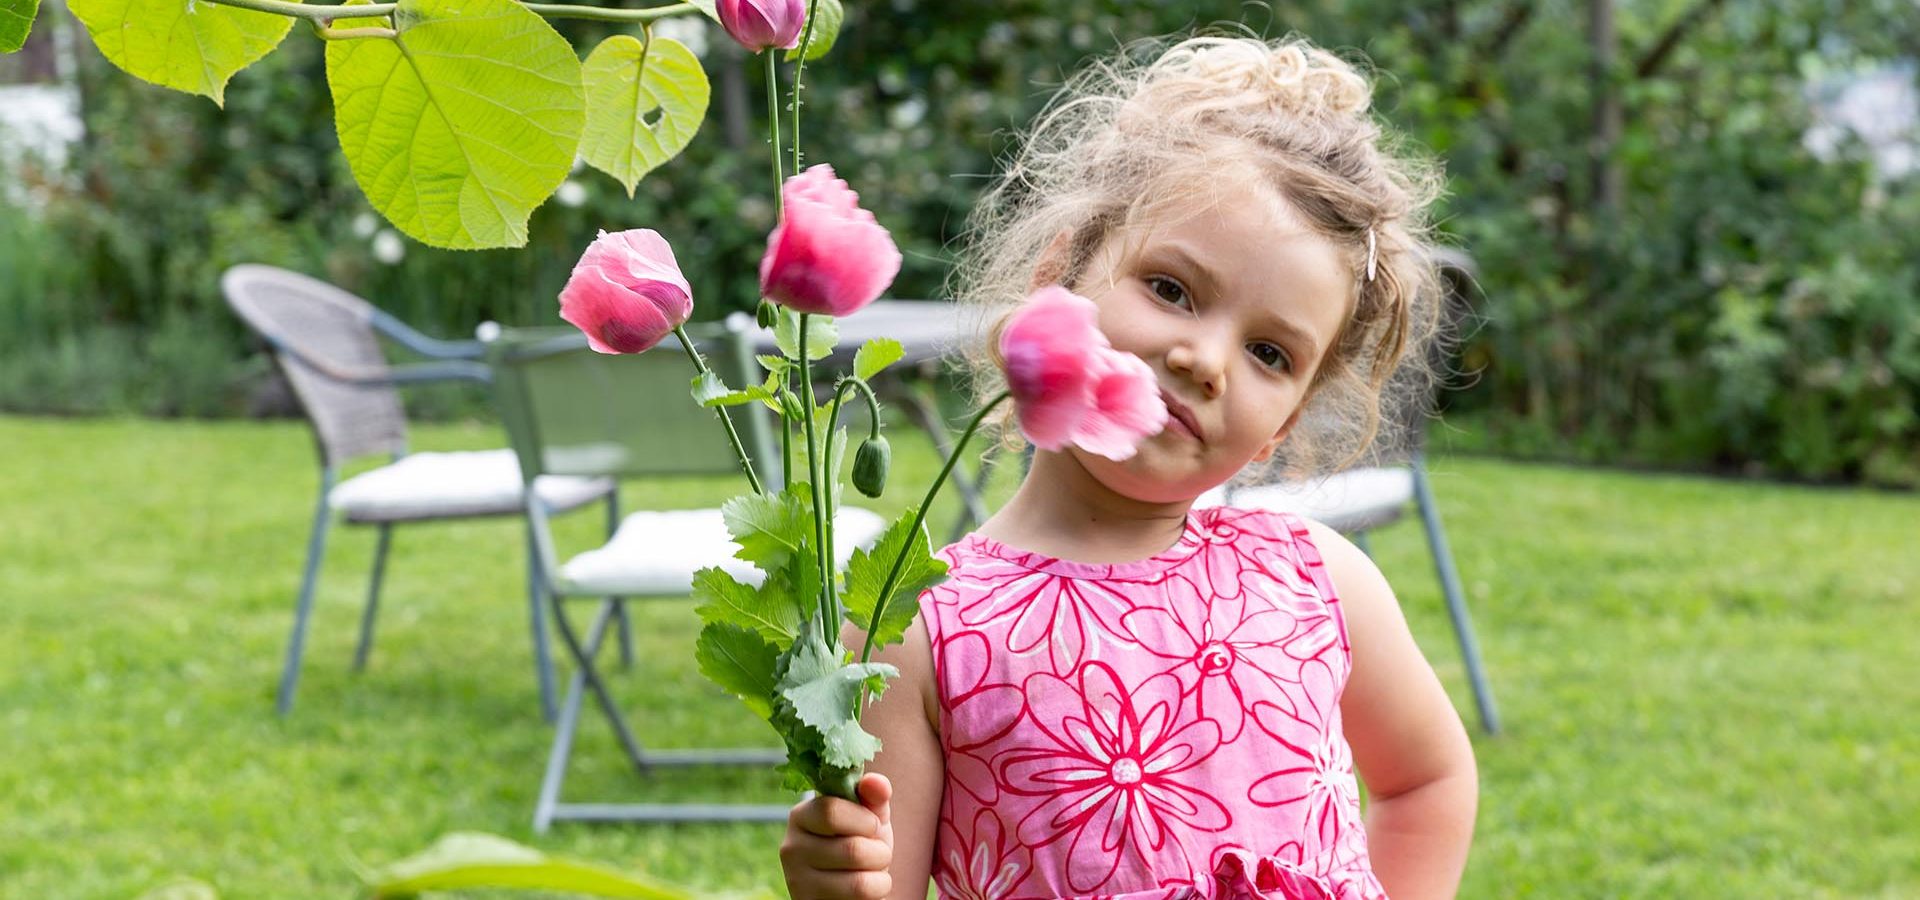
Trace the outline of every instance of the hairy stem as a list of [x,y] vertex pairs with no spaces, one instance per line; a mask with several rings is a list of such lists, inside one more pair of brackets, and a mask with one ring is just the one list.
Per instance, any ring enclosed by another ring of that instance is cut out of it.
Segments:
[[[759,494],[765,492],[733,423],[723,407],[715,407],[714,410],[724,426],[735,452],[748,479],[754,493]],[[706,364],[682,326],[675,326],[673,331],[698,373],[704,375],[710,371]]]
[[808,326],[811,315],[802,313],[799,318],[799,334],[798,341],[807,461],[816,537],[815,548],[821,572],[822,591],[819,601],[823,637],[829,647],[837,644],[837,622],[839,617],[834,607],[830,578],[834,563],[825,553],[830,525],[824,513],[822,491],[827,487],[820,473],[825,467],[822,463],[814,422],[815,399],[812,384],[808,348]]
[[793,170],[797,175],[801,170],[802,164],[800,134],[802,77],[813,31],[818,4],[818,0],[810,0],[807,11],[803,33],[800,43],[791,97],[792,119],[792,148]]

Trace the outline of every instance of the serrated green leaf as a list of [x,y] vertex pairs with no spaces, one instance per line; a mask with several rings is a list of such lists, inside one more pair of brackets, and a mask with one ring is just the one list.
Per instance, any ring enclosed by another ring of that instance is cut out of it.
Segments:
[[866,764],[880,748],[879,740],[861,728],[854,708],[863,688],[876,697],[885,690],[887,680],[898,676],[897,668],[885,663],[840,663],[842,653],[836,645],[830,648],[816,629],[803,627],[793,646],[782,657],[781,675],[777,687],[779,700],[789,706],[797,720],[813,732],[814,746],[825,765],[852,769]]
[[702,629],[696,645],[696,660],[703,675],[738,698],[763,719],[771,719],[773,699],[776,689],[776,671],[779,649],[754,630],[727,622],[711,622]]
[[[948,567],[946,562],[932,556],[930,542],[924,523],[918,530],[911,530],[913,514],[909,512],[896,519],[872,549],[856,551],[849,563],[843,600],[848,621],[864,631],[872,629],[876,646],[886,646],[900,642],[918,610],[917,595],[945,577]],[[900,574],[877,623],[873,622],[873,614],[888,572],[904,546],[907,552]]]
[[[701,603],[695,610],[704,622],[729,624],[752,629],[768,639],[784,644],[791,641],[802,616],[798,605],[787,593],[787,585],[755,587],[740,582],[719,567],[699,569],[694,575],[692,597]],[[808,554],[796,554],[793,558],[806,560]]]
[[762,354],[755,357],[760,366],[770,372],[785,372],[795,364],[783,356],[767,354]]
[[39,0],[0,0],[0,53],[10,53],[20,50],[29,35],[37,12]]
[[583,66],[587,120],[580,144],[580,155],[588,164],[621,182],[631,199],[639,179],[685,150],[705,118],[710,96],[709,81],[693,52],[678,41],[656,36],[647,44],[630,35],[613,35],[594,49]]
[[223,107],[225,86],[234,74],[271,52],[292,29],[293,18],[210,3],[191,3],[184,0],[70,0],[69,6],[107,60],[133,76],[162,86],[208,97]]
[[814,0],[810,7],[816,17],[811,35],[803,29],[803,39],[807,42],[805,48],[797,47],[786,52],[785,59],[790,62],[799,57],[802,50],[805,50],[805,59],[810,61],[820,58],[830,51],[844,23],[844,11],[841,0]]
[[539,889],[643,900],[693,900],[697,894],[595,864],[553,856],[497,836],[481,833],[459,832],[446,835],[420,854],[393,863],[369,877],[369,887],[375,898],[413,897],[423,892],[473,888],[516,888]]
[[729,389],[717,374],[710,371],[694,376],[691,383],[691,396],[701,405],[708,408],[736,406],[758,401],[766,401],[774,396],[772,388],[766,384],[751,386],[737,391]]
[[767,493],[736,496],[722,505],[722,515],[729,531],[740,548],[735,555],[770,573],[780,570],[791,555],[800,551],[813,529],[810,494],[803,494],[804,483],[796,482],[778,494]]
[[585,120],[580,63],[569,44],[539,16],[513,0],[400,0],[394,18],[398,34],[393,40],[361,39],[329,42],[326,50],[327,78],[334,97],[336,128],[351,171],[371,204],[401,231],[430,246],[458,249],[522,246],[526,241],[528,216],[569,175]]
[[[831,354],[838,341],[837,324],[831,316],[811,315],[808,319],[808,355],[810,360],[822,359]],[[775,328],[776,345],[787,358],[797,360],[799,356],[799,333],[800,314],[782,306],[778,311],[778,318]]]
[[905,350],[899,341],[889,338],[874,338],[862,345],[856,353],[854,365],[854,376],[862,380],[869,379],[902,358]]

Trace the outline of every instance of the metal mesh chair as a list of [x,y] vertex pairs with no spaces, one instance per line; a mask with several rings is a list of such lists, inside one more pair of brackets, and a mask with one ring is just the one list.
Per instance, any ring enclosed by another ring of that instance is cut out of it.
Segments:
[[[1291,511],[1350,535],[1363,550],[1368,550],[1367,532],[1400,520],[1410,506],[1418,511],[1485,732],[1498,733],[1499,720],[1461,584],[1424,464],[1425,422],[1402,422],[1410,445],[1371,465],[1348,470],[1322,480],[1232,487],[1208,499],[1237,506]],[[1463,253],[1443,252],[1439,260],[1448,295],[1445,302],[1450,313],[1457,310],[1471,290],[1474,263]],[[1406,411],[1413,416],[1425,414],[1420,404],[1409,404]]]
[[[229,307],[267,344],[312,427],[321,468],[320,489],[275,709],[284,716],[293,704],[327,534],[336,515],[348,524],[377,526],[378,541],[353,664],[354,671],[363,670],[371,648],[383,574],[394,526],[399,523],[523,514],[525,486],[511,450],[408,454],[406,419],[396,386],[455,380],[490,383],[490,369],[479,360],[485,348],[477,341],[453,342],[430,339],[345,290],[298,273],[264,265],[246,264],[225,271],[220,284]],[[610,523],[618,520],[615,484],[608,478],[553,478],[534,486],[546,508],[558,511],[605,499]],[[554,685],[542,604],[529,568],[529,609],[543,713],[550,721],[554,715]],[[388,366],[379,338],[395,341],[428,361],[397,366]],[[336,484],[341,468],[365,457],[387,455],[392,462]]]
[[[645,776],[661,765],[772,765],[785,759],[778,749],[643,750],[594,662],[609,626],[630,599],[685,599],[698,569],[716,565],[747,581],[758,573],[734,556],[735,549],[719,509],[637,511],[625,517],[609,543],[562,560],[549,531],[547,501],[536,492],[526,495],[527,515],[533,528],[541,587],[550,593],[559,634],[575,662],[536,804],[534,828],[544,832],[554,820],[641,821],[785,819],[786,805],[561,803],[560,798],[585,696],[590,691],[636,771]],[[552,476],[635,479],[739,472],[738,461],[712,411],[695,404],[689,396],[690,369],[678,346],[665,346],[638,354],[610,355],[591,352],[579,331],[553,329],[505,330],[488,346],[502,417],[525,479]],[[742,327],[688,327],[716,369],[737,382],[753,377],[752,338]],[[761,475],[778,476],[779,464],[770,413],[755,403],[729,410]],[[880,536],[886,523],[871,511],[842,506],[834,522],[842,559]],[[598,600],[598,613],[582,637],[567,615],[568,599]]]

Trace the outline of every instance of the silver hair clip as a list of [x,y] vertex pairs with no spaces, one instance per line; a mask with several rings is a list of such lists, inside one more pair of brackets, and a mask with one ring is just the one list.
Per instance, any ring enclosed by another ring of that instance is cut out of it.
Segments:
[[1375,230],[1370,226],[1367,235],[1368,240],[1367,247],[1367,255],[1365,268],[1366,280],[1370,283],[1375,280],[1377,272],[1377,246]]

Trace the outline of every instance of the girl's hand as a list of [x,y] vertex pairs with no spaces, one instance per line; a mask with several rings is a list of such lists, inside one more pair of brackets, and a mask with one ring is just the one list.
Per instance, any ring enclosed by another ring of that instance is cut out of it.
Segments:
[[840,798],[818,796],[795,805],[790,813],[787,833],[780,852],[786,883],[793,900],[884,900],[892,889],[892,879],[889,870],[893,856],[893,832],[890,812],[891,784],[885,776],[869,773],[860,779],[856,792],[862,802],[858,805]]

